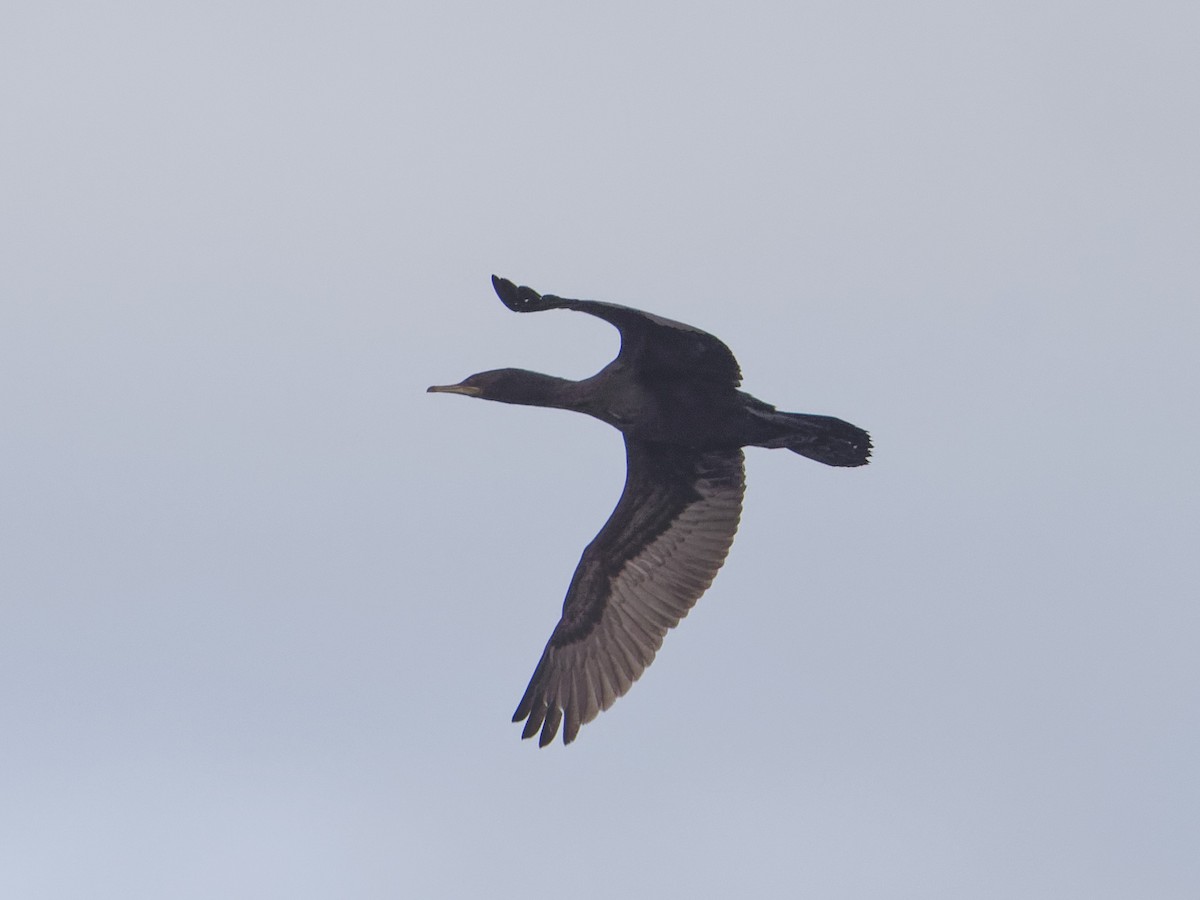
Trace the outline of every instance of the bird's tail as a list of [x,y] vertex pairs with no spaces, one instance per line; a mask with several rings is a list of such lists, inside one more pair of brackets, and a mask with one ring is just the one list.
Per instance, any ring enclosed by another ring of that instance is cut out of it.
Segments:
[[872,446],[869,434],[864,430],[837,418],[810,414],[788,413],[773,410],[757,414],[773,425],[775,433],[758,445],[771,448],[785,448],[811,459],[831,466],[848,467],[860,466],[869,462]]

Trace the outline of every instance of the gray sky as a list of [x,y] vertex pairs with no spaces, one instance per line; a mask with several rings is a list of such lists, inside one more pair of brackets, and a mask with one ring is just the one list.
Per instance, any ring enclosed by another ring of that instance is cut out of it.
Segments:
[[[1200,194],[1199,17],[1195,3],[1069,2],[617,5],[507,4],[89,4],[69,2],[10,8],[0,35],[0,725],[0,896],[18,898],[612,897],[1193,898],[1200,879],[1200,614],[1196,594]],[[638,685],[567,747],[537,751],[508,720],[554,623],[577,556],[615,504],[624,473],[619,434],[582,416],[426,395],[423,388],[507,364],[581,378],[616,352],[616,331],[584,315],[510,315],[489,289],[493,270],[542,290],[641,306],[720,335],[740,358],[749,391],[785,409],[841,415],[873,432],[877,458],[866,470],[830,470],[785,452],[750,451],[744,523],[726,568]]]

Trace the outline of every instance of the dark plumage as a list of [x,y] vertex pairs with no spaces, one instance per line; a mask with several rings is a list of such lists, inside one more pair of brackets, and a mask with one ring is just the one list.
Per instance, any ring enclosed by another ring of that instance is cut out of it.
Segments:
[[550,744],[565,718],[564,743],[574,741],[579,729],[625,694],[653,659],[666,633],[682,619],[711,583],[727,555],[738,525],[745,485],[742,446],[782,447],[834,467],[867,464],[872,444],[866,431],[836,418],[783,412],[737,389],[742,375],[731,351],[715,337],[690,326],[616,304],[543,295],[493,275],[494,290],[509,309],[522,313],[561,308],[593,314],[619,328],[622,346],[616,359],[593,377],[577,382],[515,368],[478,373],[455,385],[429,387],[430,392],[456,393],[509,403],[569,409],[591,415],[618,428],[625,437],[628,474],[622,496],[605,526],[584,551],[564,600],[563,611],[512,720],[525,722],[523,738],[540,732],[539,746]]

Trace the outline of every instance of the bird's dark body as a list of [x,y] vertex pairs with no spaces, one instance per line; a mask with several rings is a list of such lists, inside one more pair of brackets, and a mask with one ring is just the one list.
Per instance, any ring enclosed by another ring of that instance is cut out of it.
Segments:
[[550,743],[565,717],[564,743],[573,740],[579,728],[623,695],[651,662],[667,630],[677,624],[708,586],[723,562],[737,528],[745,485],[742,446],[782,447],[832,466],[857,466],[867,463],[871,446],[868,433],[835,417],[780,412],[739,389],[741,374],[735,358],[721,341],[691,326],[615,304],[553,297],[493,276],[495,290],[507,307],[523,313],[564,307],[601,317],[621,330],[622,346],[617,358],[593,377],[576,382],[515,368],[479,373],[456,385],[429,388],[511,403],[563,408],[591,415],[622,431],[626,442],[627,480],[621,499],[606,525],[585,550],[567,592],[562,613],[513,720],[526,720],[524,738],[541,731],[539,744]]
[[670,372],[649,377],[615,361],[595,376],[579,384],[586,389],[591,381],[605,385],[594,407],[583,410],[637,440],[701,449],[745,446],[744,438],[759,426],[746,412],[745,403],[750,397],[726,384],[707,384]]

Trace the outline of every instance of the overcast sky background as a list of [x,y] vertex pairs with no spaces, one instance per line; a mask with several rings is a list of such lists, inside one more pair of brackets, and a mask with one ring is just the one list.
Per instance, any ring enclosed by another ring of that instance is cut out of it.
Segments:
[[[1193,898],[1200,879],[1200,607],[1197,602],[1200,285],[1200,9],[1194,2],[608,4],[18,3],[5,8],[0,56],[0,896],[18,898],[640,897]],[[539,751],[508,721],[555,621],[574,565],[620,494],[624,460],[618,433],[587,417],[424,394],[425,387],[507,364],[583,378],[616,353],[616,330],[584,315],[512,316],[491,293],[492,271],[545,291],[641,306],[718,334],[740,358],[748,391],[785,409],[839,415],[872,431],[877,456],[865,470],[832,470],[783,451],[750,450],[744,524],[723,573],[635,688],[572,744]]]

